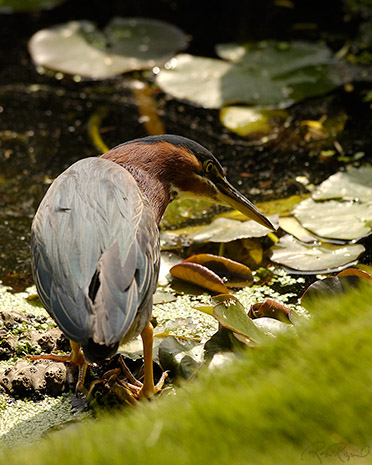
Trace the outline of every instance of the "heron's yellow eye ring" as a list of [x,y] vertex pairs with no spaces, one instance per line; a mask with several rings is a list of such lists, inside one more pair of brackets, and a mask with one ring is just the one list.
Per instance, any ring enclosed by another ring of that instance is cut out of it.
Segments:
[[204,167],[205,173],[210,173],[213,169],[214,165],[212,161],[208,161],[205,165],[205,169]]

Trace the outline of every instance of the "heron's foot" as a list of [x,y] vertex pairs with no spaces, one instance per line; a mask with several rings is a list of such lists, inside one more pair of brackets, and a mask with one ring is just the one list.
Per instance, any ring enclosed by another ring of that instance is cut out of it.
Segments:
[[137,384],[133,384],[122,379],[122,371],[119,367],[108,371],[99,379],[92,381],[86,395],[87,401],[91,402],[93,398],[93,393],[95,389],[98,385],[103,384],[105,388],[112,392],[120,401],[133,405],[137,402],[139,392],[141,388],[141,383],[135,379],[136,383]]
[[78,374],[78,381],[76,385],[75,392],[77,393],[80,391],[85,391],[84,382],[88,364],[85,360],[83,352],[80,345],[70,340],[72,350],[70,354],[67,355],[51,354],[34,355],[28,356],[29,360],[50,360],[63,363],[69,363],[72,365],[78,366],[79,371]]
[[71,362],[71,355],[63,355],[55,354],[50,354],[32,355],[28,355],[27,358],[32,361],[39,360],[50,360],[63,363],[67,362]]
[[[144,383],[142,383],[135,378],[127,366],[122,356],[120,356],[119,361],[122,371],[126,377],[129,382],[127,385],[128,389],[132,392],[137,399],[146,398],[148,399],[162,390],[165,380],[168,376],[167,372],[163,372],[161,378],[155,386],[154,384],[153,375],[153,371],[152,369],[146,372],[146,362],[145,365],[145,376]],[[152,365],[152,359],[151,362]]]
[[121,357],[119,359],[121,367],[116,368],[108,371],[99,379],[93,381],[90,385],[87,395],[88,403],[93,399],[93,392],[97,385],[102,384],[116,396],[119,400],[129,404],[134,405],[143,399],[149,399],[156,394],[162,389],[165,380],[167,376],[167,372],[164,372],[156,385],[155,386],[152,378],[146,385],[146,382],[142,383],[136,379],[125,364]]
[[146,383],[146,377],[144,383],[139,391],[138,396],[139,400],[140,399],[144,398],[149,399],[153,396],[161,391],[163,387],[165,380],[166,379],[168,375],[167,371],[166,371],[164,372],[163,372],[160,379],[156,385],[154,384],[153,379],[149,381],[151,382]]

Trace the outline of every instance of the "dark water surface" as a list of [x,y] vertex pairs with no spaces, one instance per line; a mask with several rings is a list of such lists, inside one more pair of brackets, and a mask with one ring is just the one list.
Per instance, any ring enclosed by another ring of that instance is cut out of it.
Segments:
[[[89,137],[88,129],[91,116],[105,108],[106,114],[101,126],[103,139],[109,147],[130,139],[146,135],[146,131],[140,120],[130,86],[131,76],[125,76],[101,82],[76,82],[68,77],[60,79],[36,72],[27,50],[27,42],[31,35],[41,28],[73,19],[91,19],[103,26],[112,16],[146,16],[166,20],[180,27],[193,38],[187,52],[200,55],[213,56],[215,44],[221,42],[254,39],[278,38],[282,40],[323,38],[336,50],[356,35],[364,15],[349,13],[342,2],[293,2],[294,8],[280,8],[268,1],[230,1],[211,15],[211,2],[189,1],[133,1],[104,2],[98,1],[71,1],[53,10],[29,14],[0,14],[0,280],[19,289],[31,282],[29,252],[29,230],[34,212],[52,179],[77,159],[100,154]],[[299,120],[319,120],[323,114],[331,115],[344,111],[348,117],[345,129],[338,139],[346,157],[360,151],[367,152],[371,144],[371,108],[363,99],[368,89],[367,85],[360,84],[352,89],[338,89],[330,95],[298,104],[290,109],[292,124],[280,130],[277,138],[269,144],[261,144],[244,139],[231,133],[220,124],[218,112],[195,107],[184,102],[176,101],[159,92],[156,96],[158,107],[166,132],[180,134],[197,140],[212,150],[228,169],[230,179],[254,201],[285,197],[303,191],[303,186],[295,180],[297,176],[306,176],[312,183],[320,182],[344,164],[336,158],[319,157],[320,150],[333,147],[331,142],[306,141]],[[240,176],[242,172],[252,174],[249,178]],[[368,162],[368,153],[362,162]],[[137,73],[136,78],[146,79]],[[296,4],[308,4],[299,8]]]

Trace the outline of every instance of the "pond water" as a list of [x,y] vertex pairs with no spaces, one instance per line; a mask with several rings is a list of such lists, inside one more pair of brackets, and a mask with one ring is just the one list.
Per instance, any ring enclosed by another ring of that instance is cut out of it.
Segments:
[[[101,135],[106,145],[110,147],[130,139],[146,135],[131,88],[132,75],[104,81],[77,81],[72,78],[40,73],[35,69],[27,50],[27,42],[32,34],[42,28],[73,19],[92,19],[102,25],[115,15],[148,16],[166,20],[178,26],[193,37],[188,52],[213,57],[215,43],[226,41],[269,38],[290,39],[326,39],[336,50],[357,33],[361,16],[335,0],[326,4],[332,16],[324,15],[324,2],[311,2],[311,8],[288,1],[289,7],[269,6],[270,2],[231,2],[222,9],[223,15],[210,18],[208,9],[197,2],[124,2],[114,1],[102,8],[100,1],[75,3],[70,1],[51,11],[0,15],[0,280],[18,290],[31,283],[29,253],[29,230],[33,214],[51,180],[70,164],[78,159],[100,153],[89,136],[90,117],[105,110],[105,116],[100,123]],[[304,177],[311,182],[319,183],[345,163],[336,157],[319,156],[322,150],[334,148],[333,139],[307,138],[299,123],[303,120],[318,120],[325,114],[332,118],[343,112],[347,119],[344,131],[337,137],[343,156],[352,158],[356,152],[367,152],[370,145],[370,106],[362,100],[369,86],[359,84],[351,88],[336,90],[330,95],[300,103],[290,108],[286,127],[281,127],[273,141],[266,143],[237,136],[221,125],[218,111],[203,109],[171,98],[158,91],[154,94],[161,119],[166,132],[180,134],[197,140],[212,150],[227,168],[231,180],[254,201],[280,198],[305,191],[298,179]],[[135,79],[147,80],[141,73],[136,73]],[[368,162],[368,153],[362,161]]]

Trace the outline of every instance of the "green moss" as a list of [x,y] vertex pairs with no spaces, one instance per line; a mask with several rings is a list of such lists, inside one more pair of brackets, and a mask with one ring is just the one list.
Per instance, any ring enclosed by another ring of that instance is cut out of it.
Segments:
[[[52,456],[54,464],[121,464],[150,463],[154,465],[166,462],[174,464],[216,463],[220,464],[245,463],[265,464],[318,463],[320,452],[327,464],[340,462],[340,453],[345,461],[346,454],[368,455],[359,463],[370,463],[372,458],[366,448],[372,443],[371,422],[372,372],[369,367],[372,356],[372,332],[371,313],[372,289],[359,293],[354,293],[342,299],[315,303],[313,317],[304,327],[297,328],[298,335],[285,334],[261,349],[248,350],[243,357],[221,369],[211,371],[203,370],[198,379],[183,385],[175,395],[165,396],[151,403],[143,403],[136,408],[105,417],[96,422],[89,422],[71,430],[54,434],[29,448],[5,452],[6,464],[49,464]],[[313,446],[318,440],[325,445]]]

